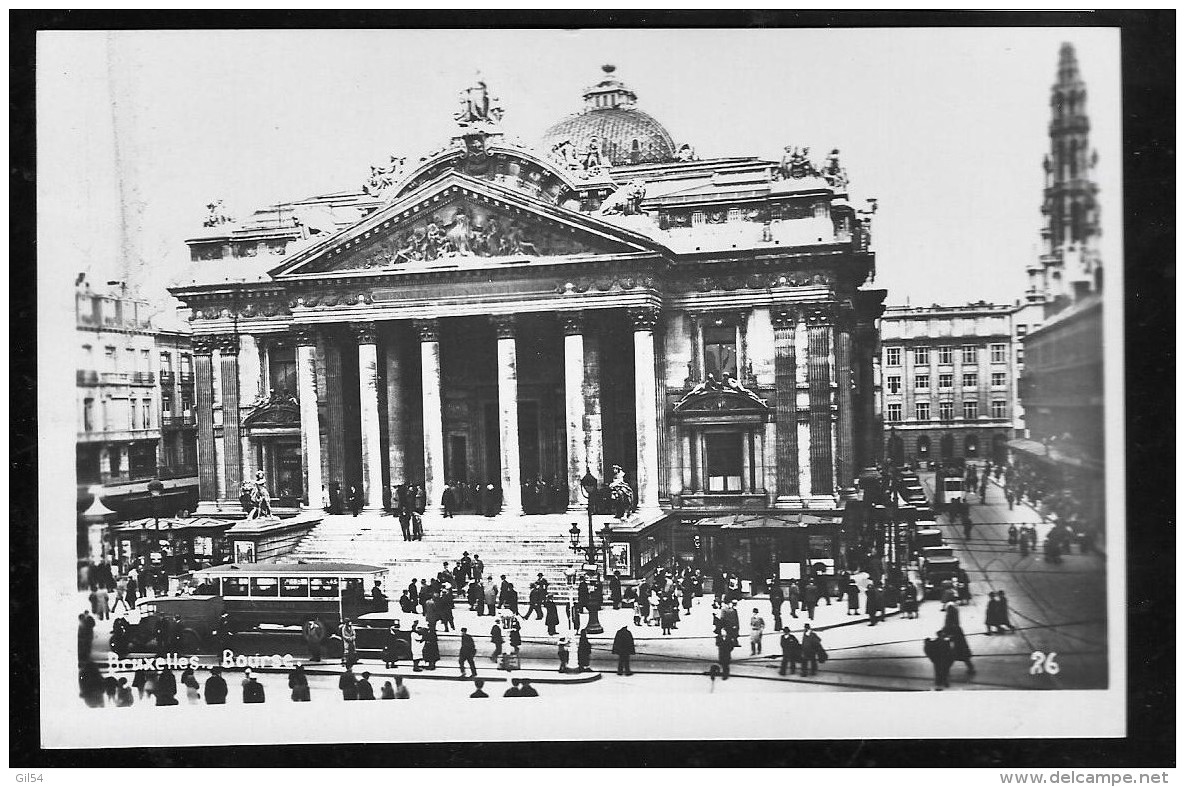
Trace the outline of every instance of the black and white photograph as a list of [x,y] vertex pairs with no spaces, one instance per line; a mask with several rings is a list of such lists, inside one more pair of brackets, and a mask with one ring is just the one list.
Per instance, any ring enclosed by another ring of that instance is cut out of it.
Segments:
[[1126,735],[1127,667],[1123,316],[1124,214],[1120,31],[1100,26],[412,29],[392,18],[385,29],[44,29],[36,37],[39,414],[39,732],[45,749],[277,744],[811,738],[1112,738]]

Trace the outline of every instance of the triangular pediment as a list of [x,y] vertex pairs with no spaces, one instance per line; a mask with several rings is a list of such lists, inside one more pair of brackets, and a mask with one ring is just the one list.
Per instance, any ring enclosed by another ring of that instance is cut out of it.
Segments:
[[358,223],[308,247],[271,272],[276,278],[365,270],[411,271],[418,267],[437,267],[444,261],[479,263],[484,258],[549,258],[665,252],[663,248],[646,237],[579,212],[565,209],[457,172],[452,172],[380,209]]

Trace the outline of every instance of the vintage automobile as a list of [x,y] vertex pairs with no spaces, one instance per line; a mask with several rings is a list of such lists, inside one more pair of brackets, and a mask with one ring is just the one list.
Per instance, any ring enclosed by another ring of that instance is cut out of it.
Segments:
[[944,542],[941,530],[934,528],[919,528],[914,532],[913,539],[913,549],[916,555],[924,548],[942,546]]
[[953,548],[949,546],[929,546],[921,549],[918,554],[919,565],[924,567],[929,560],[936,558],[941,558],[954,557],[953,552]]
[[936,556],[925,560],[920,571],[924,592],[926,598],[936,598],[940,593],[942,584],[945,580],[957,578],[960,566],[958,558],[952,556],[940,557]]

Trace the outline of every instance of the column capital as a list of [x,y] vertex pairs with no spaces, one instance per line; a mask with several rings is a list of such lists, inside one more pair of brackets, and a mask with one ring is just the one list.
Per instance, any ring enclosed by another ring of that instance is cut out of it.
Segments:
[[239,336],[236,334],[221,334],[216,337],[217,348],[222,356],[237,356],[240,348]]
[[419,336],[421,342],[438,342],[440,329],[439,320],[434,318],[427,319],[417,319],[413,320],[413,325]]
[[510,314],[504,315],[490,315],[490,321],[494,325],[498,339],[515,338],[516,332],[516,315]]
[[653,306],[645,306],[628,309],[628,314],[635,332],[646,332],[653,331],[657,324],[660,316],[660,308]]
[[565,336],[583,334],[585,325],[585,315],[583,311],[577,310],[578,311],[562,312],[559,316]]
[[804,304],[803,309],[804,318],[808,326],[812,327],[819,326],[830,326],[835,324],[836,320],[836,304],[832,302]]
[[302,347],[315,346],[318,338],[318,331],[313,325],[293,325],[291,330],[294,341],[298,347]]
[[219,338],[218,335],[208,334],[196,334],[191,336],[191,345],[194,355],[205,356],[211,355],[213,351],[217,346]]
[[801,307],[795,304],[782,304],[771,307],[771,321],[775,329],[784,328],[793,328],[802,318],[802,311]]
[[377,340],[377,330],[374,322],[352,322],[349,327],[358,344],[376,344]]

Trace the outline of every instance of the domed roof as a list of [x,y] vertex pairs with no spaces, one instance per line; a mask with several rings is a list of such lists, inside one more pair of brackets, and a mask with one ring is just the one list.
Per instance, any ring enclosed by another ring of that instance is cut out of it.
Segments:
[[561,120],[548,129],[540,143],[544,152],[565,141],[571,141],[577,155],[582,155],[594,137],[599,141],[602,155],[613,166],[641,163],[662,163],[676,160],[676,148],[671,136],[661,123],[648,114],[635,108],[636,95],[612,74],[616,67],[605,64],[603,78],[584,92],[585,109]]

